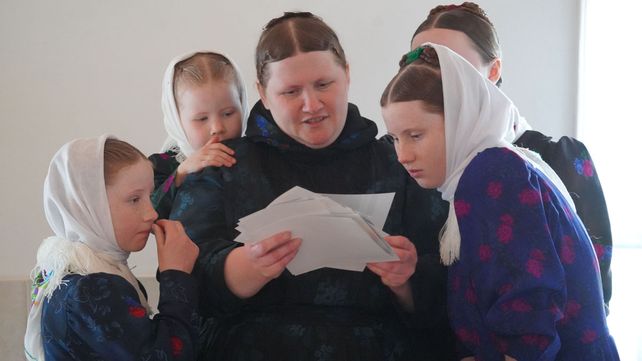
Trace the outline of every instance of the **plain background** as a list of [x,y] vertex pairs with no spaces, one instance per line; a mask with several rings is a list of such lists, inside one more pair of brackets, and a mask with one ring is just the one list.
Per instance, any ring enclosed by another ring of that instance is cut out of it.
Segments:
[[[42,239],[51,234],[42,209],[42,186],[51,157],[60,146],[73,138],[110,133],[134,144],[147,154],[158,151],[164,139],[160,106],[160,84],[165,67],[172,58],[189,50],[206,49],[222,51],[236,61],[244,74],[251,103],[257,100],[253,60],[254,48],[263,25],[284,11],[307,10],[321,16],[338,34],[351,65],[351,83],[350,100],[359,106],[363,114],[379,123],[381,134],[385,133],[378,104],[381,92],[395,72],[399,58],[408,50],[412,33],[437,1],[360,1],[332,0],[304,2],[300,0],[195,1],[145,0],[134,1],[112,0],[25,1],[3,0],[0,4],[0,143],[3,154],[0,160],[1,193],[0,222],[3,250],[0,260],[0,279],[26,279],[35,262],[36,250]],[[535,128],[556,138],[562,135],[574,135],[576,128],[579,38],[580,30],[580,0],[541,0],[535,1],[479,0],[496,26],[504,52],[504,89]],[[157,267],[153,237],[147,248],[129,260],[137,275],[152,275]]]

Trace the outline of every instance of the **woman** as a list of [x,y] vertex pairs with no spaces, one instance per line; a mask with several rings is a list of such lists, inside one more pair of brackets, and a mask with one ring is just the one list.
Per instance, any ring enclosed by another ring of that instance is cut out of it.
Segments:
[[[532,129],[522,116],[515,121],[515,138],[511,141],[516,145],[536,151],[557,173],[572,196],[579,216],[586,227],[598,257],[599,261],[605,307],[608,315],[608,305],[612,292],[611,272],[612,238],[607,207],[599,179],[588,151],[584,144],[574,138],[562,137],[556,142],[549,137]],[[501,73],[502,67],[501,50],[495,28],[485,13],[476,3],[465,2],[460,5],[443,5],[433,8],[425,21],[420,24],[414,34],[411,43],[413,49],[426,42],[434,43],[447,46],[470,62],[477,70],[498,86],[502,83]]]
[[[445,307],[445,268],[439,263],[437,235],[447,212],[436,192],[425,192],[400,168],[391,145],[376,140],[377,128],[373,122],[361,116],[357,107],[348,103],[349,69],[344,52],[335,33],[319,18],[309,13],[288,13],[267,23],[256,49],[257,84],[261,99],[251,111],[245,138],[227,143],[234,149],[238,162],[234,167],[221,169],[207,168],[202,172],[188,177],[178,193],[171,218],[181,220],[201,251],[195,270],[205,296],[200,305],[202,314],[214,316],[218,324],[212,333],[208,357],[225,360],[407,360],[419,357],[449,360],[453,355]],[[396,192],[384,230],[396,236],[386,238],[400,258],[398,262],[370,264],[364,273],[325,268],[294,277],[285,269],[303,240],[293,237],[287,230],[249,246],[232,242],[238,232],[234,230],[240,218],[266,207],[270,202],[295,185],[319,193],[373,193]],[[420,345],[428,350],[419,356],[412,341],[416,334],[425,334],[432,344]]]
[[513,145],[515,119],[520,116],[512,102],[463,58],[448,48],[434,44],[425,44],[403,57],[401,70],[390,82],[381,98],[384,119],[390,135],[394,140],[399,161],[423,188],[438,188],[450,208],[445,230],[441,237],[441,256],[445,264],[449,265],[448,299],[451,324],[461,344],[460,356],[473,360],[619,360],[616,348],[607,328],[595,253],[585,229],[574,210],[570,196],[554,171],[533,152]]

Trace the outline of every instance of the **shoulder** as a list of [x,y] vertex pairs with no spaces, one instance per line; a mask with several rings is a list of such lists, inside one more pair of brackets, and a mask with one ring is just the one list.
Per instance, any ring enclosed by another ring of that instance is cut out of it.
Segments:
[[67,297],[72,300],[80,302],[99,301],[121,296],[128,295],[137,297],[137,293],[134,287],[124,278],[120,276],[106,273],[94,273],[86,275],[81,275],[75,274],[65,277],[66,285],[68,288]]
[[511,178],[520,174],[520,172],[526,172],[528,168],[528,163],[513,151],[507,148],[488,148],[477,154],[466,167],[462,175],[461,179],[476,178],[474,179],[496,178],[500,179],[505,178]]

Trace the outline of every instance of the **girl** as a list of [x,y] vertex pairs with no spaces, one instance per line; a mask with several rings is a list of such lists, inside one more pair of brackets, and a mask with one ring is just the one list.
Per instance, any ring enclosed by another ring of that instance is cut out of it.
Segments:
[[[25,339],[25,354],[29,360],[190,360],[194,358],[194,343],[198,330],[192,323],[195,314],[197,286],[190,274],[199,250],[186,235],[180,223],[173,221],[155,221],[157,217],[149,199],[153,188],[153,172],[150,163],[140,151],[126,143],[107,136],[97,138],[79,139],[67,143],[53,157],[44,186],[44,205],[46,217],[55,235],[44,240],[38,251],[37,264],[34,270],[33,304],[30,311]],[[158,248],[160,293],[159,312],[152,320],[144,289],[127,266],[128,253],[139,251],[145,246],[150,230],[155,233]]]
[[155,170],[155,189],[152,199],[160,218],[168,218],[176,191],[187,174],[199,171],[208,166],[229,167],[235,164],[234,151],[220,142],[240,137],[247,114],[247,103],[245,87],[238,68],[225,56],[212,52],[198,52],[187,54],[172,61],[167,68],[163,82],[162,107],[164,115],[164,123],[168,138],[162,148],[163,153],[150,155]]
[[478,360],[619,360],[617,351],[607,328],[595,254],[585,229],[574,210],[573,202],[555,172],[534,153],[513,145],[515,119],[520,115],[510,100],[463,58],[446,47],[426,44],[402,58],[402,68],[386,88],[381,98],[384,120],[394,141],[399,161],[423,188],[438,188],[451,206],[440,246],[442,261],[449,266],[449,314],[452,326],[462,346],[460,356]]
[[[515,122],[515,136],[512,142],[518,146],[530,149],[540,154],[543,159],[557,173],[572,196],[579,216],[586,227],[598,257],[600,268],[605,307],[608,314],[608,305],[612,293],[610,268],[612,251],[612,239],[609,216],[600,181],[589,153],[584,144],[574,138],[562,137],[556,142],[542,133],[532,130],[528,122],[522,117],[518,117]],[[460,5],[441,5],[432,9],[426,20],[419,25],[412,39],[412,49],[425,42],[430,42],[446,46],[463,57],[493,83],[500,87],[502,80],[502,71],[501,50],[495,28],[483,9],[473,2],[465,2]]]

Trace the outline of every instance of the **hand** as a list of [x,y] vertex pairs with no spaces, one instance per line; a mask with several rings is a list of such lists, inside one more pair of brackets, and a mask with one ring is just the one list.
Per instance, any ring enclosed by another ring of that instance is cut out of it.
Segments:
[[399,256],[400,260],[388,262],[370,263],[367,266],[371,271],[381,277],[382,283],[390,288],[394,291],[407,285],[408,279],[414,274],[417,261],[417,253],[414,244],[408,238],[401,236],[389,236],[384,238],[391,246],[394,252]]
[[187,273],[191,273],[194,265],[199,253],[199,249],[186,234],[181,223],[177,221],[163,220],[159,220],[151,227],[156,239],[159,267],[159,271],[172,270],[179,270]]
[[176,186],[180,186],[182,182],[187,174],[197,172],[208,166],[224,167],[231,167],[236,163],[236,159],[233,157],[234,151],[225,145],[219,142],[219,137],[216,136],[211,138],[208,142],[182,162],[177,169],[177,174],[175,182]]
[[276,278],[282,273],[291,260],[295,257],[302,242],[301,238],[292,238],[291,232],[285,231],[274,235],[254,244],[245,244],[244,249],[246,257],[252,266],[260,275],[268,280]]

